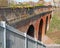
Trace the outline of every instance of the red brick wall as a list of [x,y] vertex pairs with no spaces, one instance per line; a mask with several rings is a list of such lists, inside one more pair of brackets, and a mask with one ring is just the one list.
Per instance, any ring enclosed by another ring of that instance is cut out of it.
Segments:
[[42,18],[43,22],[42,33],[42,38],[41,36],[42,42],[45,35],[45,29],[46,25],[45,27],[46,23],[46,18],[48,15],[48,24],[50,24],[50,17],[51,13],[49,14],[45,14],[47,15],[42,16],[38,19],[33,21],[32,20],[28,21],[30,22],[21,27],[17,26],[17,27],[20,31],[25,32],[27,33],[29,26],[32,25],[34,26],[34,38],[37,39],[38,39],[38,38],[39,34],[38,36],[39,28],[40,21]]

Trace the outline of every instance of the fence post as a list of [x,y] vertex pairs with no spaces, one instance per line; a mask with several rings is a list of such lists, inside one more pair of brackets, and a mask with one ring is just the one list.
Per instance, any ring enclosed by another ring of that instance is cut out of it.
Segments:
[[4,33],[2,34],[4,34],[3,39],[4,37],[3,42],[3,48],[6,48],[6,25],[5,21],[1,21],[1,24],[4,29],[3,30]]
[[37,44],[37,40],[35,38],[36,44],[35,48],[38,48]]
[[25,32],[25,48],[27,48],[27,34]]

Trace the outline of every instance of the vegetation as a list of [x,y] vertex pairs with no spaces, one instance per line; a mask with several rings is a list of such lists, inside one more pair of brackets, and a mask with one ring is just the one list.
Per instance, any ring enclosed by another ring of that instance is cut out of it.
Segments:
[[42,4],[38,4],[35,6],[45,6]]
[[20,2],[18,3],[13,0],[11,0],[11,3],[10,1],[8,5],[8,1],[6,0],[0,0],[0,7],[13,7],[14,8],[19,7],[17,8],[29,7],[41,6],[45,6],[42,4],[37,3],[36,6],[34,2],[24,3],[26,2],[22,3]]
[[15,4],[11,3],[10,6],[11,7],[20,7],[18,8],[23,7],[32,7],[30,5],[26,3],[27,4]]
[[48,36],[52,39],[53,39],[54,43],[60,44],[60,13],[59,9],[56,9],[56,10],[53,15],[52,20],[50,24],[50,28],[48,32],[47,33]]
[[33,6],[29,4],[17,4],[15,5],[11,4],[10,7],[15,8],[20,8],[29,7],[27,8],[39,6],[45,6],[42,4],[38,4],[34,6]]

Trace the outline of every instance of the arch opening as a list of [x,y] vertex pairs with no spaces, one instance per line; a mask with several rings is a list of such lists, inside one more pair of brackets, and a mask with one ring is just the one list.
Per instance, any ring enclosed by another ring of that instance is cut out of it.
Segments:
[[43,24],[43,19],[41,19],[39,25],[39,30],[38,35],[38,39],[40,42],[42,38],[42,34]]
[[45,35],[47,30],[48,24],[48,17],[47,15],[46,20],[45,31]]
[[50,16],[50,20],[52,18],[51,14]]
[[32,37],[34,37],[34,26],[32,25],[30,25],[28,29],[27,34],[28,35]]

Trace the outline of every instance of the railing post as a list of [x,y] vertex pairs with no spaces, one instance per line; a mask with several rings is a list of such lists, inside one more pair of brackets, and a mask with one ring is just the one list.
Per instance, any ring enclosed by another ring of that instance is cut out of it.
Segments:
[[25,32],[25,48],[27,48],[27,34]]
[[38,48],[37,44],[37,40],[35,38],[36,43],[36,47],[34,48]]
[[6,25],[5,21],[1,21],[1,24],[4,29],[3,30],[3,35],[4,33],[3,40],[3,48],[6,48]]

